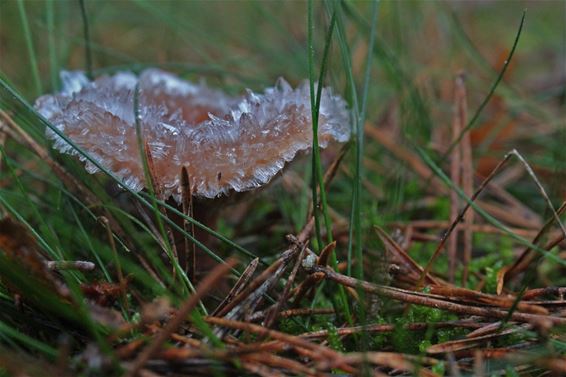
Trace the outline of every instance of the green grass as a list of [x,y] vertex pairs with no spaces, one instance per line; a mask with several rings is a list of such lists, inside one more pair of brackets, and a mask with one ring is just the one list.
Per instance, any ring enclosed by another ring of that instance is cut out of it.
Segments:
[[27,13],[25,7],[23,0],[18,0],[17,3],[21,21],[22,32],[25,37],[26,46],[29,57],[31,72],[33,79],[36,92],[34,93],[37,95],[41,95],[43,92],[35,49],[34,48],[33,38],[30,30]]

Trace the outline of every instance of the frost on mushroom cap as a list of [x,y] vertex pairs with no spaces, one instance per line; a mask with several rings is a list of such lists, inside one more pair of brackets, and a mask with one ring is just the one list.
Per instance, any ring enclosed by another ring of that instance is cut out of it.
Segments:
[[[306,81],[294,90],[284,79],[279,79],[274,87],[268,88],[261,95],[248,90],[244,96],[235,98],[208,87],[204,83],[193,84],[161,70],[147,69],[139,76],[126,72],[100,77],[90,82],[82,72],[62,72],[63,90],[58,94],[42,96],[34,103],[39,112],[83,150],[87,152],[103,166],[118,176],[124,185],[135,191],[144,189],[143,166],[136,137],[134,113],[134,88],[139,84],[139,110],[143,137],[149,147],[155,168],[156,179],[165,198],[172,195],[178,200],[180,192],[180,172],[183,165],[187,168],[193,195],[212,198],[233,190],[240,192],[256,188],[268,182],[300,151],[309,149],[312,145],[312,132],[309,85]],[[331,140],[346,142],[350,136],[350,120],[345,101],[325,87],[322,91],[319,121],[319,146],[326,147]],[[85,160],[72,146],[48,129],[47,136],[54,141],[54,147],[63,153],[74,154]],[[86,170],[93,174],[99,170],[91,163],[86,161]]]

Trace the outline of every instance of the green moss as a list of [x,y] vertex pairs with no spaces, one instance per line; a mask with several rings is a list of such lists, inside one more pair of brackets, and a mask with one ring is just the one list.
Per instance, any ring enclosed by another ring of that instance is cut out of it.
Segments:
[[333,323],[327,321],[326,325],[326,329],[328,332],[328,340],[330,347],[336,351],[343,352],[345,352],[345,348],[342,342],[338,333],[337,328]]
[[440,376],[444,376],[446,372],[446,367],[444,362],[438,362],[438,363],[432,366],[431,370],[434,374],[435,373]]
[[488,294],[489,293],[495,294],[497,290],[497,281],[498,273],[502,266],[502,263],[498,260],[493,267],[486,267],[485,270],[486,281],[485,286],[485,290]]

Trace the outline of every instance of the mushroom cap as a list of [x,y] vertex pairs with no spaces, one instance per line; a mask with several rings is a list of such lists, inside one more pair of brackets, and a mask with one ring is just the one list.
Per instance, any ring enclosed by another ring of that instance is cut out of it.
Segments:
[[[194,84],[181,79],[174,75],[157,69],[149,69],[142,72],[139,77],[129,72],[121,72],[111,76],[102,76],[91,82],[82,72],[62,72],[63,90],[57,94],[41,96],[34,105],[42,115],[84,151],[122,180],[122,184],[135,191],[145,188],[143,166],[137,141],[134,113],[134,93],[137,84],[139,88],[139,111],[142,134],[153,160],[155,179],[164,198],[172,196],[180,200],[180,167],[185,166],[188,172],[193,196],[213,198],[234,190],[240,192],[256,188],[268,183],[298,152],[312,148],[312,131],[309,84],[305,81],[294,90],[284,79],[279,79],[274,87],[267,88],[262,95],[248,90],[242,97],[231,97],[221,91],[209,88],[204,83]],[[329,88],[323,88],[319,114],[319,146],[325,148],[330,141],[347,142],[351,133],[349,113],[344,100]],[[61,152],[79,156],[86,164],[87,172],[94,173],[99,170],[49,128],[46,135],[55,142],[53,146]]]

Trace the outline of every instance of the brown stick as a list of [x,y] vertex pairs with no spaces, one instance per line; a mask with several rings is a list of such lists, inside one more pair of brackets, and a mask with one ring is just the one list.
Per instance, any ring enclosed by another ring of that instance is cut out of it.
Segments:
[[[528,268],[537,257],[541,255],[540,253],[527,246],[517,260],[509,267],[507,269],[504,280],[507,281]],[[532,241],[532,244],[537,245],[542,238],[551,228],[555,221],[555,217],[550,217],[539,232]],[[549,247],[553,247],[564,239],[564,234],[561,233],[545,246],[545,250],[549,250]],[[560,216],[566,209],[566,202],[563,202],[556,212]]]
[[[469,132],[466,132],[461,141],[462,170],[461,179],[462,188],[466,196],[470,197],[473,193],[473,181],[474,173],[472,156],[471,137]],[[474,221],[474,211],[469,211],[464,217],[463,241],[464,245],[463,254],[463,263],[462,286],[466,286],[468,278],[468,265],[471,261],[473,236],[473,230],[472,225]],[[464,80],[464,74],[460,73],[456,80],[456,97],[458,116],[461,130],[468,124],[467,103],[467,95]]]
[[117,272],[118,280],[120,287],[122,304],[127,311],[129,308],[127,297],[127,281],[124,277],[120,261],[114,240],[112,231],[110,225],[110,223],[106,217],[102,216],[98,219],[106,226],[107,234],[108,239],[112,250],[112,255],[114,259],[116,272]]
[[[413,272],[419,275],[423,273],[423,268],[410,257],[406,251],[391,238],[387,232],[380,227],[376,225],[374,228],[380,238],[386,249],[390,251],[390,253],[402,261],[402,264],[406,266]],[[429,284],[441,285],[441,282],[430,274],[426,273],[424,283]]]
[[134,377],[138,372],[159,348],[165,343],[172,333],[176,331],[187,318],[188,314],[196,307],[201,299],[214,287],[217,282],[237,264],[236,259],[228,259],[225,264],[220,264],[211,271],[202,281],[197,287],[195,292],[183,305],[177,313],[158,334],[154,339],[151,344],[140,353],[127,373],[126,377]]
[[[300,303],[304,296],[308,294],[315,285],[320,281],[315,274],[314,275],[310,275],[299,284],[292,294],[294,298],[293,302],[291,307],[296,308]],[[334,251],[336,246],[336,241],[333,242],[325,246],[317,259],[317,264],[325,266],[328,264],[328,260],[330,256]]]
[[266,328],[262,326],[246,322],[231,320],[215,317],[206,317],[205,322],[215,325],[248,332],[265,337],[269,337],[286,343],[292,346],[300,349],[304,349],[311,352],[311,356],[321,361],[323,360],[332,359],[336,361],[336,367],[340,368],[349,373],[353,373],[355,370],[347,364],[342,362],[343,356],[339,353],[329,348],[311,342],[302,338]]
[[[149,178],[151,182],[154,195],[158,198],[163,198],[162,191],[162,185],[158,180],[152,155],[150,147],[147,141],[148,140],[144,140],[144,148],[148,169]],[[168,223],[165,222],[164,224],[166,235],[168,239],[171,250],[173,254],[173,258],[178,261],[178,255],[172,230]],[[159,212],[162,214],[163,218],[167,218],[167,214],[165,208],[159,205]],[[172,276],[174,280],[176,277],[176,270],[174,266],[172,266]],[[164,241],[164,248],[166,245]]]
[[[439,329],[444,328],[469,328],[476,329],[485,325],[475,320],[459,320],[457,321],[451,321],[427,323],[428,322],[411,323],[404,325],[403,329],[411,331],[416,331],[425,330],[429,328]],[[366,332],[371,333],[381,333],[394,331],[399,326],[392,324],[368,324],[370,325],[347,327],[339,328],[335,330],[337,335],[343,336]],[[322,339],[327,338],[330,332],[326,329],[302,334],[301,337],[309,339]]]
[[277,319],[280,313],[280,310],[283,305],[283,303],[287,301],[292,284],[293,284],[307,248],[304,244],[301,251],[298,255],[294,266],[284,288],[284,290],[279,299],[267,317],[264,323],[264,326],[270,329]]
[[[400,228],[412,228],[417,230],[438,229],[443,229],[449,227],[450,223],[448,221],[438,220],[415,220],[408,222],[394,222],[389,225]],[[475,233],[495,234],[507,234],[506,232],[490,224],[474,224],[471,227]],[[525,237],[535,236],[538,230],[534,228],[530,229],[508,227],[509,230],[518,235]],[[456,227],[461,229],[462,225],[461,224]]]
[[[184,250],[179,256],[181,265],[187,272],[190,281],[194,283],[196,274],[196,247],[195,243],[185,237],[184,240]],[[183,214],[192,218],[193,218],[193,204],[192,189],[190,183],[190,178],[187,170],[185,166],[183,166],[181,172],[181,184],[182,206]],[[183,218],[183,227],[184,231],[190,233],[193,238],[195,237],[195,230],[194,223],[189,224],[187,220]]]
[[[448,268],[448,278],[450,283],[454,283],[455,272],[458,258],[457,253],[458,246],[459,232],[455,231],[452,237],[447,240]],[[460,134],[463,127],[460,108],[461,94],[456,80],[456,86],[454,92],[454,101],[452,121],[452,143],[458,140]],[[462,157],[461,148],[454,148],[451,153],[450,160],[450,176],[455,185],[460,185],[461,181],[461,159]],[[450,212],[449,219],[450,223],[456,223],[458,216],[460,204],[460,199],[456,190],[450,190]]]
[[[391,352],[355,352],[344,355],[344,359],[346,360],[351,364],[361,364],[363,365],[369,363],[390,368],[396,370],[410,371],[411,372],[418,376],[425,377],[437,377],[438,375],[425,368],[421,368],[419,365],[423,363],[433,364],[437,363],[437,360],[425,357],[419,357],[418,360],[411,355],[407,355]],[[388,376],[388,374],[378,372],[373,375],[382,376]],[[330,366],[333,366],[333,360],[330,360]]]
[[227,304],[231,302],[234,297],[241,293],[246,286],[253,275],[259,263],[259,258],[256,258],[251,261],[242,274],[238,280],[234,285],[228,294],[223,300],[216,308],[211,315],[216,316]]
[[[8,135],[7,131],[6,133],[7,127],[4,121],[0,120],[0,147],[3,149],[5,145]],[[2,170],[3,158],[0,158],[0,171]]]
[[479,195],[504,165],[508,162],[512,155],[511,153],[508,153],[498,164],[493,170],[487,178],[482,182],[478,188],[474,193],[470,199],[470,202],[467,203],[461,211],[457,219],[453,222],[448,230],[444,235],[438,245],[433,255],[425,267],[420,279],[418,286],[422,286],[422,284],[427,273],[429,273],[435,260],[436,260],[442,250],[447,239],[457,226],[458,224],[463,218],[468,209],[471,207],[471,203],[475,202]]
[[362,289],[368,293],[378,295],[405,302],[420,305],[436,308],[449,311],[460,314],[473,315],[490,318],[506,319],[508,318],[513,321],[531,323],[529,322],[549,321],[556,325],[566,325],[566,318],[552,316],[514,312],[510,314],[507,311],[496,308],[472,306],[456,303],[441,299],[439,297],[412,291],[378,285],[346,276],[336,272],[329,268],[318,266],[313,266],[310,272],[323,272],[327,278],[343,285],[354,288]]

